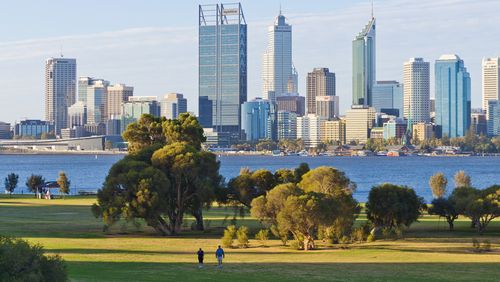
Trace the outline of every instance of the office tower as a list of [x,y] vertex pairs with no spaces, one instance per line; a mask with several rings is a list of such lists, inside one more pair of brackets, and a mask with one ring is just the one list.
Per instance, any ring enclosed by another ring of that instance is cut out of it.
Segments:
[[97,79],[90,77],[80,76],[82,77],[78,77],[78,101],[80,101],[84,103],[86,106],[87,100],[87,88],[92,85],[93,85],[95,81],[99,81],[102,79]]
[[87,123],[87,107],[83,102],[79,101],[74,104],[68,108],[68,123],[67,128],[72,128],[75,126],[82,126]]
[[39,139],[43,133],[54,133],[54,126],[53,122],[44,121],[40,120],[24,120],[16,123],[14,129],[14,136],[30,136]]
[[0,139],[11,139],[11,128],[10,123],[2,122],[0,120]]
[[235,137],[239,137],[241,128],[240,123],[241,104],[247,100],[247,27],[241,4],[217,4],[213,5],[199,5],[199,119],[202,126],[208,128],[213,128],[218,132],[230,132]]
[[404,77],[404,117],[411,120],[412,123],[422,122],[426,123],[430,122],[430,70],[429,63],[424,61],[422,58],[410,58],[409,61],[404,63],[403,75]]
[[275,97],[278,97],[288,92],[297,93],[297,72],[294,67],[292,61],[292,26],[287,23],[285,18],[280,12],[273,25],[269,26],[268,31],[268,46],[263,56],[263,69],[262,73],[263,85],[263,97],[275,103]]
[[94,80],[91,85],[87,86],[87,100],[86,104],[87,108],[87,123],[92,124],[105,122],[107,118],[107,89],[109,85],[109,82],[105,80],[100,79]]
[[372,106],[375,108],[376,112],[388,114],[398,116],[403,116],[403,84],[396,81],[377,81],[372,90]]
[[402,118],[393,118],[383,124],[383,138],[386,140],[393,138],[400,139],[405,135],[407,128],[407,122]]
[[297,114],[293,112],[283,111],[278,111],[277,114],[277,136],[278,140],[288,139],[289,140],[293,140],[297,139],[297,119],[298,115]]
[[335,73],[331,73],[328,68],[314,68],[312,72],[308,73],[307,78],[307,95],[306,93],[307,101],[307,114],[316,114],[316,97],[321,96],[336,96],[336,82]]
[[376,80],[376,30],[375,28],[376,24],[373,15],[370,21],[365,27],[355,38],[352,43],[352,60],[353,66],[352,70],[353,72],[352,77],[353,105],[360,105],[371,106],[372,102],[371,98],[372,94],[372,87]]
[[418,122],[420,123],[414,123],[412,124],[413,134],[412,139],[420,141],[428,140],[434,137],[434,128],[432,124],[430,123]]
[[456,55],[443,55],[435,62],[435,87],[436,115],[435,120],[437,137],[447,136],[451,138],[456,137],[464,136],[470,127],[471,111],[471,83],[470,76],[465,67],[463,61]]
[[297,117],[297,138],[302,139],[306,148],[316,148],[321,142],[321,131],[320,133],[321,126],[321,122],[326,120],[314,114],[308,114],[301,117]]
[[124,132],[128,125],[140,119],[143,114],[149,114],[158,117],[160,116],[160,105],[157,100],[157,96],[130,96],[128,102],[122,103],[121,126],[121,131]]
[[500,100],[492,100],[488,101],[488,115],[489,113],[487,124],[487,128],[488,136],[495,136],[500,135]]
[[300,94],[294,93],[287,93],[287,94],[280,96],[276,98],[276,102],[277,110],[280,111],[285,111],[295,113],[299,116],[303,116],[305,113],[305,97],[298,95]]
[[497,58],[484,58],[482,61],[482,108],[486,113],[487,118],[488,116],[488,102],[491,100],[500,100],[500,58],[496,57]]
[[246,138],[247,141],[253,141],[263,139],[272,139],[272,125],[273,116],[275,112],[273,108],[274,106],[269,100],[258,98],[244,103],[243,104],[241,110],[241,119],[242,133]]
[[325,119],[330,120],[334,118],[339,116],[339,97],[337,96],[316,96],[315,101],[316,99],[316,104],[315,106],[317,115]]
[[373,107],[368,107],[357,105],[358,106],[353,106],[347,111],[345,116],[346,124],[346,143],[349,144],[353,143],[360,144],[365,144],[370,135],[370,130],[375,126],[376,112]]
[[45,119],[50,122],[54,123],[55,134],[59,134],[61,129],[67,126],[67,108],[76,102],[76,59],[60,58],[50,58],[46,60],[45,67]]
[[322,142],[334,142],[334,144],[345,144],[345,123],[344,121],[340,119],[335,119],[337,120],[330,120],[321,122],[320,129],[320,134],[321,138],[320,138]]
[[175,119],[182,113],[188,112],[187,111],[187,99],[183,97],[183,94],[177,93],[170,93],[166,95],[165,95],[161,101],[161,116],[163,116],[167,118],[168,119]]
[[[485,113],[482,108],[478,108],[480,109],[472,109],[471,118],[471,127],[477,135],[487,135],[487,117]],[[489,100],[492,101],[497,101],[495,100]]]
[[106,124],[101,122],[99,123],[89,123],[84,125],[85,136],[98,136],[105,135],[106,133]]
[[106,135],[120,135],[122,134],[121,121],[120,116],[110,116],[110,117],[106,122]]
[[111,117],[121,115],[122,103],[127,102],[129,97],[133,96],[134,87],[128,86],[124,84],[115,84],[107,87],[107,106],[106,119],[110,119]]

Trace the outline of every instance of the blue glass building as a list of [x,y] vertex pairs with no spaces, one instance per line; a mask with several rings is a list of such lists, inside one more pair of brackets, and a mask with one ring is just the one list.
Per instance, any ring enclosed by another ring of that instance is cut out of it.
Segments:
[[470,75],[464,65],[464,62],[456,55],[443,55],[435,62],[435,101],[436,113],[435,117],[436,129],[436,133],[437,137],[441,137],[446,136],[451,137],[457,137],[464,136],[470,127],[471,121],[471,84]]
[[229,132],[233,136],[239,136],[241,129],[240,120],[241,106],[247,99],[247,27],[240,3],[235,4],[199,5],[199,121],[204,128],[212,128],[217,132]]
[[270,102],[269,100],[265,100],[260,98],[255,99],[244,103],[241,108],[241,120],[242,132],[248,142],[249,141],[264,139],[274,139],[275,132],[276,118],[275,104]]
[[374,17],[372,16],[371,20],[352,42],[352,77],[353,105],[357,105],[372,106],[372,90],[376,80],[376,22]]

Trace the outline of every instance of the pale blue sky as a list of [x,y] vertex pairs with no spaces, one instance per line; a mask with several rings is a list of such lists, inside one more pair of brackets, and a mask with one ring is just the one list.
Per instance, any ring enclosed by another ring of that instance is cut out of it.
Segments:
[[[85,1],[63,0],[0,0],[0,121],[12,122],[24,118],[44,118],[44,62],[47,57],[58,56],[61,44],[65,56],[77,58],[78,75],[101,77],[116,83],[126,83],[135,87],[135,95],[162,95],[168,92],[181,92],[187,96],[190,111],[197,112],[197,28],[198,4],[217,2],[183,0],[175,1],[153,0],[89,0]],[[472,75],[473,106],[479,106],[481,98],[481,57],[500,55],[499,16],[500,0],[377,0],[375,4],[375,15],[377,19],[377,80],[402,80],[402,63],[410,57],[422,57],[432,63],[443,53],[456,53],[461,56]],[[249,99],[261,95],[261,58],[267,43],[267,26],[272,23],[281,3],[283,12],[293,26],[293,58],[299,73],[299,92],[305,96],[305,75],[315,67],[328,67],[337,74],[337,92],[340,97],[342,111],[351,104],[351,41],[370,18],[370,0],[287,0],[241,0],[248,25],[249,85],[248,89]]]

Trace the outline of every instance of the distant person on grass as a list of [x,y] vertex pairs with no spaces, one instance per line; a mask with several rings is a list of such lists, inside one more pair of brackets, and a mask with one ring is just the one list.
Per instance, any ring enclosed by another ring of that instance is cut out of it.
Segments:
[[225,256],[224,251],[219,244],[217,251],[216,249],[215,255],[217,259],[218,263],[218,266],[221,270],[222,268],[222,261]]
[[204,252],[201,247],[200,249],[199,247],[198,253],[197,251],[199,266],[199,268],[203,268]]

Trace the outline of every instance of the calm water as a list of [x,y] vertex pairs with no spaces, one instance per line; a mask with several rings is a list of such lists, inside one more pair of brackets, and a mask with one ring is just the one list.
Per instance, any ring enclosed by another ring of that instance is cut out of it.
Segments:
[[[407,185],[414,188],[418,194],[428,200],[432,199],[428,185],[428,178],[437,171],[442,171],[449,179],[449,188],[452,188],[452,177],[457,170],[464,170],[471,175],[474,186],[481,188],[500,183],[500,157],[402,157],[398,158],[380,157],[303,157],[297,156],[289,157],[251,156],[220,156],[221,166],[221,174],[228,179],[237,175],[241,167],[248,167],[253,170],[261,168],[265,168],[273,171],[280,168],[293,168],[302,162],[307,162],[312,168],[325,165],[335,167],[346,172],[347,176],[359,186],[354,196],[361,201],[366,201],[369,189],[374,185],[386,182]],[[15,192],[27,191],[24,184],[27,177],[31,174],[42,174],[48,181],[57,179],[59,171],[65,171],[71,181],[71,188],[74,193],[79,190],[94,191],[101,186],[110,167],[124,156],[118,155],[105,155],[96,157],[93,155],[0,155],[0,175],[3,185],[3,179],[9,172],[14,172],[20,175],[20,183]]]

